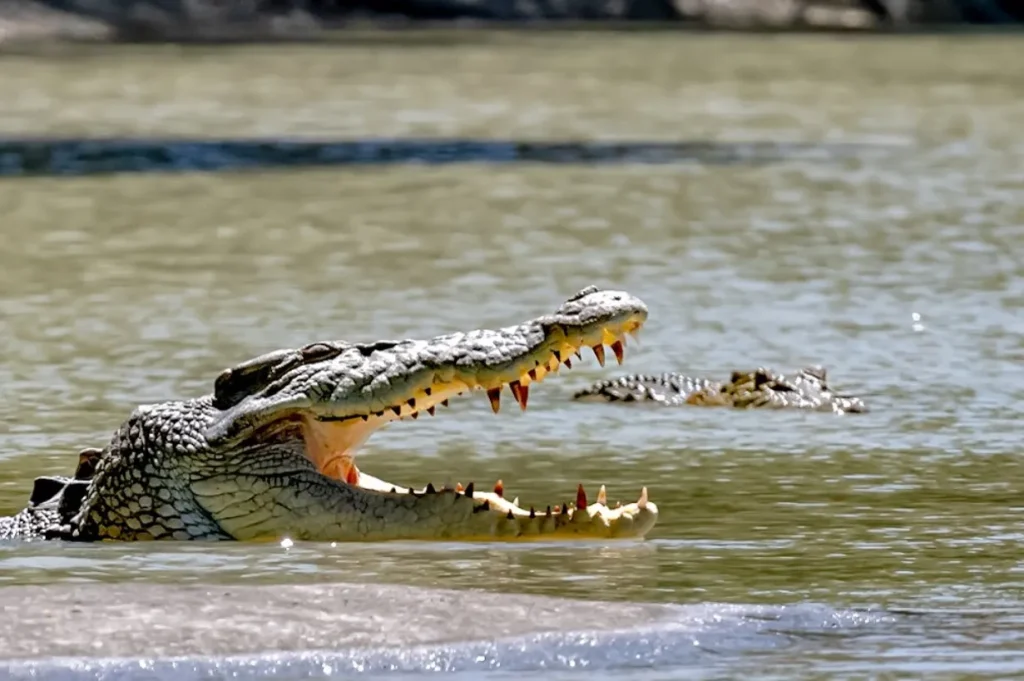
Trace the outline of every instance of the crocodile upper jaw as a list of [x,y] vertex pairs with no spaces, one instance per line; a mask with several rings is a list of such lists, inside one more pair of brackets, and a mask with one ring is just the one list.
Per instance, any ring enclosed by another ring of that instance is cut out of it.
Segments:
[[[467,380],[435,381],[430,387],[411,396],[402,404],[371,415],[346,415],[335,417],[320,412],[301,412],[288,418],[298,420],[307,457],[321,474],[351,484],[359,485],[362,477],[354,462],[358,448],[375,432],[393,422],[415,420],[422,414],[435,415],[438,407],[447,407],[451,398],[475,391],[485,392],[495,415],[500,411],[502,391],[507,387],[513,398],[523,411],[527,410],[530,386],[543,381],[547,376],[560,370],[562,366],[572,369],[572,356],[582,360],[581,347],[588,346],[600,364],[605,362],[604,344],[611,346],[612,353],[620,364],[624,361],[627,334],[637,336],[646,318],[634,315],[621,323],[605,327],[575,342],[567,340],[520,374],[516,371],[494,376],[490,381],[471,381]],[[393,485],[365,481],[374,488]]]

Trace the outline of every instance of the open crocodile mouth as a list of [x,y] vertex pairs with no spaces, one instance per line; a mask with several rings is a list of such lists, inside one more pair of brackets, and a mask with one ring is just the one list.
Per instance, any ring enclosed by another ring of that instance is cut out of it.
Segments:
[[637,338],[645,320],[632,318],[621,323],[609,325],[576,337],[567,337],[537,357],[529,357],[504,370],[487,374],[454,372],[448,376],[436,374],[428,384],[417,386],[410,396],[371,413],[333,416],[321,414],[304,416],[302,423],[307,455],[322,475],[366,489],[387,494],[448,495],[475,500],[474,513],[489,511],[503,516],[504,522],[492,528],[493,535],[522,536],[560,534],[641,534],[653,524],[657,511],[644,486],[634,503],[609,505],[605,485],[601,486],[595,498],[589,499],[583,484],[579,484],[570,500],[541,507],[521,506],[518,498],[505,499],[503,480],[499,480],[489,491],[477,489],[475,483],[435,486],[431,482],[418,489],[387,482],[359,470],[354,462],[357,449],[373,432],[393,421],[416,420],[423,414],[434,416],[439,407],[448,407],[451,399],[469,392],[484,392],[495,415],[500,412],[503,391],[509,394],[522,411],[527,409],[531,386],[560,371],[561,367],[572,368],[574,359],[583,360],[583,348],[588,348],[602,367],[606,364],[606,345],[619,364],[623,364],[628,335]]
[[[427,340],[378,341],[366,344],[317,344],[295,351],[275,353],[228,371],[219,379],[214,401],[223,414],[205,433],[212,447],[262,439],[259,430],[282,426],[301,437],[303,452],[319,473],[337,483],[361,489],[369,506],[401,507],[410,519],[406,524],[430,524],[422,519],[430,515],[447,517],[431,537],[473,538],[551,536],[643,537],[657,521],[657,508],[644,487],[635,502],[610,506],[604,485],[591,499],[580,483],[566,501],[531,507],[506,498],[502,481],[484,490],[473,483],[413,488],[391,483],[360,471],[355,462],[356,450],[375,431],[394,421],[418,419],[422,414],[433,416],[452,399],[468,392],[484,392],[494,413],[499,413],[504,395],[509,395],[522,410],[527,409],[531,389],[589,351],[603,367],[609,353],[623,363],[628,337],[636,337],[648,317],[646,305],[628,294],[588,287],[568,300],[554,313],[507,328],[456,333]],[[426,536],[429,532],[395,532],[396,536]]]

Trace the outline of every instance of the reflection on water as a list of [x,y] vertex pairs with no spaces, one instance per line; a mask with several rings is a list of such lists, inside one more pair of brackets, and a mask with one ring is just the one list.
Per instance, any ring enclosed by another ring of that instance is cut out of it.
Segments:
[[[361,466],[377,475],[402,481],[505,482],[507,493],[541,505],[569,497],[578,481],[628,502],[647,485],[663,516],[647,543],[518,545],[70,546],[39,544],[0,547],[0,582],[7,585],[98,581],[392,582],[613,600],[758,604],[825,603],[834,608],[877,606],[929,610],[929,625],[899,619],[879,637],[837,636],[796,654],[772,650],[770,668],[843,672],[889,662],[913,671],[938,658],[967,670],[1021,671],[1022,496],[1018,405],[1024,396],[1024,265],[1017,253],[1024,213],[1022,76],[1013,40],[838,41],[634,36],[495,38],[494,45],[330,52],[317,47],[274,50],[90,52],[79,62],[6,59],[0,69],[9,97],[0,106],[0,127],[6,135],[211,136],[439,136],[505,139],[791,140],[806,144],[900,142],[895,152],[783,158],[769,164],[402,166],[232,173],[4,179],[0,187],[7,239],[0,253],[0,423],[0,510],[23,506],[33,475],[69,472],[78,447],[102,443],[136,404],[206,393],[220,369],[266,351],[325,338],[356,340],[424,336],[536,317],[588,283],[627,289],[648,302],[652,314],[641,345],[628,347],[626,366],[600,369],[592,359],[531,392],[530,411],[492,415],[483,396],[455,402],[442,417],[394,425],[366,443]],[[683,371],[716,377],[761,363],[786,370],[820,362],[841,390],[865,395],[874,411],[863,415],[751,413],[574,404],[569,396],[588,381],[623,371]],[[634,57],[609,63],[610,43]],[[981,627],[963,609],[988,613]]]

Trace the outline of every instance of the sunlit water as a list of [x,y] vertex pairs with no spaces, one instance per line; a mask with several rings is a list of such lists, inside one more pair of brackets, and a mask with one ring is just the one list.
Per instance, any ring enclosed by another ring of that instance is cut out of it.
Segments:
[[[486,139],[700,141],[734,152],[750,142],[802,142],[821,153],[682,158],[672,163],[377,166],[263,171],[5,179],[0,184],[5,239],[0,254],[0,511],[23,507],[33,476],[72,471],[78,447],[102,444],[136,404],[203,394],[221,369],[268,350],[323,339],[418,337],[517,322],[549,311],[588,283],[628,290],[648,302],[652,314],[640,346],[630,345],[625,366],[600,369],[592,358],[531,392],[529,411],[506,408],[495,418],[483,396],[458,402],[435,419],[394,425],[365,444],[361,466],[380,477],[418,483],[505,481],[506,493],[539,505],[571,498],[577,483],[629,502],[647,485],[662,517],[646,542],[515,545],[268,545],[0,546],[0,584],[146,581],[173,584],[374,582],[679,606],[669,624],[626,623],[598,643],[571,632],[512,642],[488,642],[485,627],[468,627],[463,642],[404,650],[334,650],[252,661],[152,662],[156,678],[208,678],[233,672],[283,678],[435,669],[549,676],[587,666],[591,673],[646,679],[762,673],[1024,673],[1024,484],[1018,416],[1024,388],[1024,72],[1019,38],[860,40],[658,35],[474,35],[385,45],[359,39],[328,47],[94,50],[0,59],[0,130],[11,136],[224,139],[234,137],[437,137]],[[866,396],[874,412],[850,415],[650,409],[572,403],[571,393],[594,379],[626,371],[681,371],[716,377],[759,364],[786,370],[823,363],[840,389]],[[101,661],[78,668],[58,661],[56,668],[128,678],[140,668]],[[710,633],[693,628],[717,617]]]

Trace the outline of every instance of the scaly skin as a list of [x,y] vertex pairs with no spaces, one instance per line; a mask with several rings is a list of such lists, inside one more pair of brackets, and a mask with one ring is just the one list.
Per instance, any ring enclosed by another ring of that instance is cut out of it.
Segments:
[[826,370],[821,367],[806,367],[793,376],[786,376],[764,367],[749,371],[734,371],[729,381],[721,383],[707,379],[691,377],[676,373],[649,375],[634,374],[597,382],[574,395],[574,399],[582,401],[629,402],[655,403],[670,406],[722,406],[745,409],[756,408],[796,409],[818,411],[830,411],[838,414],[867,412],[868,408],[861,398],[837,394],[828,386]]
[[0,538],[42,536],[84,541],[102,540],[205,539],[266,540],[284,538],[325,541],[443,540],[644,537],[655,524],[658,512],[644,488],[637,502],[609,509],[604,486],[591,504],[580,485],[573,504],[525,509],[505,499],[500,482],[491,493],[473,487],[436,490],[431,484],[416,492],[360,472],[354,463],[355,451],[371,433],[394,420],[416,418],[466,391],[485,390],[496,413],[504,385],[525,410],[531,384],[542,380],[586,344],[601,356],[607,343],[621,361],[624,336],[638,331],[647,318],[647,306],[627,293],[588,287],[565,302],[555,313],[499,330],[479,330],[422,340],[384,341],[362,344],[324,342],[261,356],[226,371],[216,380],[213,395],[138,407],[103,450],[84,450],[75,479],[40,479],[28,509],[0,523]]

